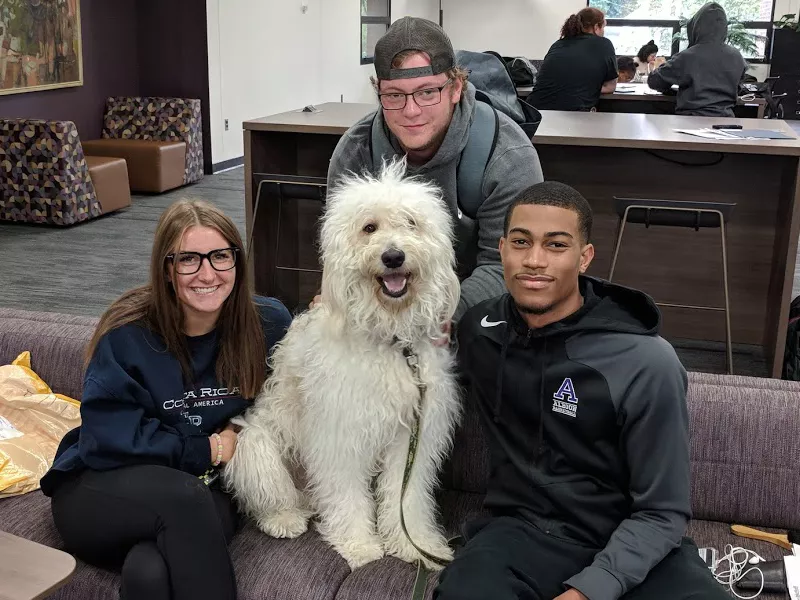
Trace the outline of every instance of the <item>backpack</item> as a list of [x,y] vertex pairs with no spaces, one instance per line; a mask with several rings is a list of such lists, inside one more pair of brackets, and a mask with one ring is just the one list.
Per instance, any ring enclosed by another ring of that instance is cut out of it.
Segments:
[[536,108],[518,97],[516,86],[506,63],[496,52],[475,52],[463,50],[457,50],[456,55],[457,63],[469,72],[469,80],[477,89],[476,98],[491,105],[496,109],[504,113],[517,123],[529,138],[533,138],[542,120],[542,115]]
[[496,52],[489,51],[485,53],[494,55],[503,61],[513,82],[516,87],[529,87],[535,85],[538,74],[536,67],[526,57],[505,57]]
[[787,380],[800,381],[800,295],[791,302],[790,309],[783,368],[782,373],[782,379]]

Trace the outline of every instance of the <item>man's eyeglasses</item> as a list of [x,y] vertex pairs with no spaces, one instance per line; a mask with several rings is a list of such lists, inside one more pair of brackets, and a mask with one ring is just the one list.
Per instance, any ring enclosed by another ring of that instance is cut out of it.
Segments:
[[216,249],[204,254],[196,252],[185,252],[173,253],[166,256],[166,259],[174,263],[177,274],[193,274],[199,271],[202,265],[203,260],[207,259],[212,268],[217,271],[227,271],[231,269],[236,265],[239,248],[225,248],[223,249]]
[[422,107],[435,105],[441,102],[441,90],[454,81],[451,77],[442,86],[422,89],[408,94],[400,92],[393,92],[378,94],[382,107],[387,110],[399,110],[405,108],[407,101],[407,97],[413,96],[415,102],[418,106]]

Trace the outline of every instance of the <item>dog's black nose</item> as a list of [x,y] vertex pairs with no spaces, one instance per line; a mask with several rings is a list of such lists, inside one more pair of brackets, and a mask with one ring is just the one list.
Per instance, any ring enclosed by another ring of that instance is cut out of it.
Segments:
[[386,267],[392,269],[401,267],[405,260],[405,255],[403,251],[395,249],[388,249],[381,256],[381,260]]

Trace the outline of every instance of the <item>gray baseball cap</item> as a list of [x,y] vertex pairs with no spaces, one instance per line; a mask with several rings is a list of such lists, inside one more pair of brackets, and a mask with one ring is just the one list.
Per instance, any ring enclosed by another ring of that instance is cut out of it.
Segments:
[[[440,74],[454,68],[456,64],[454,51],[450,40],[442,28],[431,20],[407,16],[394,22],[383,37],[378,40],[375,49],[374,64],[377,78],[381,80],[416,78]],[[416,50],[427,53],[431,60],[431,66],[406,69],[392,69],[392,63],[397,54],[407,50]]]

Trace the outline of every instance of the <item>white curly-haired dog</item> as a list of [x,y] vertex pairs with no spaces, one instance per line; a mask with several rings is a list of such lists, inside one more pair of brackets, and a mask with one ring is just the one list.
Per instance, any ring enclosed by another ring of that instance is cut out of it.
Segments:
[[[456,309],[460,289],[455,269],[451,218],[436,186],[406,177],[406,161],[385,163],[379,177],[349,175],[329,194],[321,231],[323,302],[296,318],[271,358],[273,372],[253,406],[244,416],[236,453],[224,471],[225,484],[234,491],[243,510],[255,519],[261,530],[275,537],[295,537],[305,532],[310,515],[319,514],[318,531],[354,569],[388,554],[410,562],[421,560],[435,568],[408,540],[401,527],[400,499],[411,430],[420,401],[419,382],[426,386],[420,415],[418,448],[403,505],[405,525],[413,542],[427,553],[444,558],[453,556],[438,522],[434,493],[438,470],[450,447],[460,407],[451,351],[436,342]],[[403,353],[405,347],[417,355],[421,382],[415,379]],[[295,465],[303,469],[307,484],[299,491],[292,476]]]

